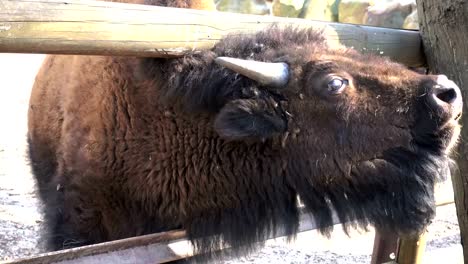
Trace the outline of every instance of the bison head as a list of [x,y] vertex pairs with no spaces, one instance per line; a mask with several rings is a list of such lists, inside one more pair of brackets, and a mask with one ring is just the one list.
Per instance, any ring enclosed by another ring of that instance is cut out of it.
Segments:
[[[449,160],[447,156],[459,133],[458,119],[461,113],[462,100],[459,88],[444,76],[419,74],[385,58],[362,54],[352,49],[331,49],[317,31],[273,28],[251,36],[231,36],[219,42],[213,49],[167,62],[159,66],[164,75],[157,78],[164,80],[161,98],[164,103],[181,107],[188,114],[194,111],[205,112],[212,120],[212,128],[219,138],[236,149],[246,145],[262,147],[249,149],[257,151],[262,163],[250,175],[257,180],[249,204],[244,204],[242,213],[249,214],[245,207],[254,207],[256,221],[265,225],[285,224],[293,231],[297,225],[297,212],[293,198],[297,194],[311,213],[321,230],[326,234],[332,224],[332,210],[336,211],[338,216],[345,226],[356,225],[364,227],[371,223],[381,229],[405,233],[418,232],[426,226],[434,214],[434,182],[448,173]],[[187,229],[196,230],[216,229],[233,242],[246,237],[234,233],[254,227],[227,220],[219,213],[210,224],[199,228],[195,223]],[[236,195],[249,195],[247,189]],[[256,173],[263,175],[268,179],[261,178]],[[271,170],[271,177],[265,170]]]

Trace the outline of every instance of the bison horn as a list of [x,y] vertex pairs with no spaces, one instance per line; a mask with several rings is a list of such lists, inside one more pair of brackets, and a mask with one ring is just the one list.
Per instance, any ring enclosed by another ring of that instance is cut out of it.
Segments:
[[227,68],[245,76],[266,86],[282,87],[286,85],[288,81],[289,77],[289,68],[286,63],[282,63],[263,62],[250,60],[246,60],[228,57],[217,57],[215,60],[216,63]]

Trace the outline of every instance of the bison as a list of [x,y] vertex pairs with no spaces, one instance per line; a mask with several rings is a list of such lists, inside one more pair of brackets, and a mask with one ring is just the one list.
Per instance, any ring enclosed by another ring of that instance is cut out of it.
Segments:
[[[274,26],[254,34],[226,36],[210,50],[192,52],[183,57],[170,59],[150,58],[83,56],[49,56],[39,72],[30,98],[28,139],[30,160],[44,208],[46,230],[44,236],[50,251],[180,228],[185,229],[198,252],[213,252],[225,244],[242,253],[255,249],[256,242],[264,239],[280,228],[292,237],[298,230],[298,197],[323,234],[329,234],[332,226],[332,211],[336,212],[345,228],[374,226],[383,230],[405,234],[420,232],[434,216],[434,183],[449,174],[450,152],[458,137],[462,100],[459,88],[445,76],[420,74],[387,59],[346,48],[330,48],[320,33],[311,29]],[[176,1],[171,6],[190,7],[190,1]]]

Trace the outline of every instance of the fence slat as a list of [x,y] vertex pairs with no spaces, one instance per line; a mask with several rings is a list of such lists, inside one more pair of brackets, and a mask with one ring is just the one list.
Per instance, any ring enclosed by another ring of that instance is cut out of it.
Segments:
[[[107,263],[120,264],[119,258],[129,262],[133,259],[135,263],[164,263],[194,256],[194,253],[189,242],[186,237],[186,232],[182,230],[171,231],[124,239],[59,251],[47,253],[31,257],[2,262],[0,264],[34,264],[45,263],[68,264],[82,264]],[[301,210],[299,229],[298,232],[303,232],[317,229],[317,226],[312,217],[302,209]],[[390,248],[379,248],[379,245],[374,245],[374,251],[375,259],[385,252]],[[410,247],[415,243],[419,243],[419,241],[412,244],[410,240],[406,240],[405,249],[405,255],[411,254]],[[453,200],[440,199],[436,199],[437,206],[453,203]],[[280,230],[275,234],[271,234],[270,239],[286,235],[284,230]],[[335,225],[340,223],[336,213],[333,213],[333,222]],[[419,252],[424,245],[421,244],[418,248]],[[440,192],[436,192],[436,197],[440,196]],[[392,237],[387,237],[383,239],[392,239]]]
[[313,27],[324,31],[328,41],[333,45],[340,43],[358,50],[387,56],[406,65],[417,67],[425,64],[419,32],[413,31],[381,28],[337,23],[330,23],[298,19],[193,10],[85,0],[0,0],[0,52],[23,53],[72,54],[163,57],[180,56],[189,51],[210,48],[221,38],[228,34],[248,34],[262,29],[274,23],[304,27]]
[[[35,264],[44,263],[67,264],[82,264],[105,263],[120,264],[122,259],[125,263],[163,263],[194,256],[194,252],[187,238],[184,230],[176,230],[166,232],[159,233],[113,241],[87,246],[47,253],[28,258],[19,259],[5,262],[0,262],[2,264]],[[308,213],[301,209],[301,212],[298,232],[302,232],[317,229],[317,226],[313,219]],[[285,236],[285,231],[280,229],[275,234],[271,234],[269,239],[273,239],[277,237]],[[333,215],[333,224],[339,224],[339,220],[335,212]],[[223,250],[229,250],[228,248]]]

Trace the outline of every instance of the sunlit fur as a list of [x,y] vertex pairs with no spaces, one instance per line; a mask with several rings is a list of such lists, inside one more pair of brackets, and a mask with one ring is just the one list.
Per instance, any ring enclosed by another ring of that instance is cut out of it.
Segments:
[[[220,41],[212,50],[195,52],[177,59],[145,59],[118,57],[48,56],[38,76],[30,99],[29,126],[30,157],[44,208],[48,249],[55,250],[179,228],[186,229],[198,252],[211,252],[223,245],[230,245],[239,253],[251,252],[261,240],[283,227],[291,237],[298,229],[297,195],[323,233],[329,234],[332,223],[332,210],[336,211],[345,228],[375,226],[384,230],[406,234],[422,231],[434,215],[433,183],[447,173],[449,146],[458,137],[459,129],[452,116],[440,115],[428,106],[424,93],[435,82],[430,76],[420,75],[386,59],[362,54],[350,49],[329,50],[320,34],[312,30],[282,29],[274,27],[254,35],[230,36]],[[289,63],[291,76],[288,86],[278,89],[264,87],[215,63],[217,55],[264,61]],[[328,95],[323,79],[328,72],[348,78],[351,84],[339,95]]]

